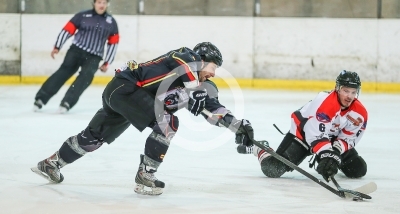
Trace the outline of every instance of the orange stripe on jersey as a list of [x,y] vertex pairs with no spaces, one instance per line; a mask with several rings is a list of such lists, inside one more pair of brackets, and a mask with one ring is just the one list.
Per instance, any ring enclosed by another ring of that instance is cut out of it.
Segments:
[[172,55],[172,56],[178,63],[184,67],[186,73],[189,78],[190,81],[192,81],[196,80],[196,76],[195,78],[194,73],[184,60],[180,59],[180,58],[175,56],[175,54]]
[[140,87],[145,87],[161,81],[168,78],[173,76],[177,74],[175,73],[168,73],[170,74],[161,75],[147,80],[141,81],[139,81],[135,84]]
[[74,35],[77,28],[76,27],[72,22],[68,22],[64,27],[63,29],[69,33],[69,34]]
[[141,67],[150,65],[159,63],[160,62],[167,57],[164,57],[166,56],[159,58],[151,61],[143,62],[145,63],[140,63],[139,66],[141,66]]
[[137,85],[141,87],[144,85],[153,81],[155,81],[166,76],[167,75],[169,74],[165,74],[163,75],[162,75],[149,79],[143,81],[139,81],[138,80]]
[[324,146],[331,143],[332,142],[326,141],[322,141],[324,142],[321,142],[315,145],[312,150],[314,154],[315,153],[318,151]]

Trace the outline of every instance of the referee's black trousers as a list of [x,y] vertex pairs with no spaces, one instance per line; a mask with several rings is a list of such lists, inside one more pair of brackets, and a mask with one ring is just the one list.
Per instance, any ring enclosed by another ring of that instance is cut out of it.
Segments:
[[68,50],[63,62],[59,69],[48,78],[44,83],[36,95],[35,100],[40,99],[45,105],[51,97],[55,95],[70,77],[71,78],[78,70],[81,66],[81,70],[75,80],[69,88],[61,102],[62,103],[67,102],[71,108],[77,103],[84,90],[90,85],[97,70],[101,59],[101,57],[91,54],[81,49],[74,45],[71,45],[70,49]]

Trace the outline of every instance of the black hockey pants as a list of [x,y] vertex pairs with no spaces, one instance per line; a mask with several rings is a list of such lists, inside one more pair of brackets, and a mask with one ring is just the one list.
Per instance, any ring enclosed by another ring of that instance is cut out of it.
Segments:
[[71,108],[78,102],[79,98],[87,87],[91,84],[95,74],[98,68],[101,57],[89,53],[81,49],[74,45],[71,45],[70,49],[67,52],[63,62],[59,69],[48,78],[44,83],[36,95],[35,100],[40,99],[45,105],[49,100],[50,98],[54,96],[70,77],[72,77],[78,70],[81,66],[81,70],[75,80],[69,88],[61,102],[62,103],[67,102]]
[[100,147],[103,143],[111,143],[127,129],[131,124],[136,127],[139,131],[143,131],[147,127],[151,127],[153,131],[146,141],[145,154],[152,159],[160,163],[169,147],[169,140],[173,137],[179,126],[179,122],[176,116],[168,114],[164,114],[164,104],[144,89],[137,86],[132,82],[123,78],[114,77],[106,87],[102,95],[103,107],[94,116],[89,123],[88,127],[79,134],[68,138],[59,151],[61,158],[69,164],[81,157],[87,152],[93,151]]

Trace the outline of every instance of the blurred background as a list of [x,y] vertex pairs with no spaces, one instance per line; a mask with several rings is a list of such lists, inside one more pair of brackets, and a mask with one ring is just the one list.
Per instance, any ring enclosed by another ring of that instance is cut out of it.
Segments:
[[[173,49],[185,46],[193,48],[196,43],[204,41],[211,41],[219,47],[224,57],[223,68],[238,81],[240,86],[257,88],[312,89],[318,90],[326,88],[343,69],[358,71],[367,91],[376,91],[400,93],[400,65],[399,61],[400,51],[397,47],[399,43],[400,19],[400,0],[110,0],[108,10],[116,19],[120,30],[121,40],[112,70],[130,59],[146,61]],[[75,13],[92,7],[93,0],[0,0],[0,37],[0,83],[41,83],[58,68],[72,39],[65,44],[56,60],[50,59],[49,54],[60,30]],[[105,84],[114,73],[110,71],[106,74],[98,74],[93,83]],[[227,78],[226,72],[220,72],[223,78]]]
[[[108,12],[113,14],[128,15],[171,15],[194,16],[251,16],[272,17],[314,17],[337,18],[400,18],[400,0],[111,0]],[[72,14],[91,6],[92,0],[0,0],[0,13],[20,13],[43,14]]]

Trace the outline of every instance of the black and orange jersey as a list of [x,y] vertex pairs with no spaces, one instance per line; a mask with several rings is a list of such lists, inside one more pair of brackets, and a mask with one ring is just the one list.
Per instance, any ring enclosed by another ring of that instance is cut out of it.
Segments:
[[94,9],[83,11],[74,15],[71,20],[68,21],[59,34],[57,40],[55,44],[55,48],[60,49],[66,41],[69,38],[73,35],[75,35],[72,43],[78,47],[92,54],[99,56],[103,58],[104,50],[105,43],[107,42],[107,52],[104,58],[104,64],[111,64],[113,61],[115,56],[119,41],[119,36],[118,27],[116,21],[112,16],[107,13],[100,15],[96,13]]
[[179,93],[180,89],[194,89],[196,88],[206,90],[209,96],[206,99],[206,104],[205,108],[211,112],[216,113],[221,113],[222,110],[224,114],[230,112],[218,101],[218,89],[215,83],[208,79],[204,82],[200,83],[198,79],[198,72],[202,66],[200,56],[187,47],[182,47],[182,48],[171,51],[152,60],[138,64],[134,60],[129,61],[120,68],[116,69],[115,76],[119,78],[124,78],[134,82],[137,86],[142,87],[162,100],[169,94]]
[[335,90],[330,92],[321,92],[312,100],[300,109],[294,112],[291,116],[291,125],[290,132],[298,138],[306,142],[310,147],[312,153],[319,153],[322,151],[332,149],[332,140],[337,141],[335,148],[339,150],[341,154],[356,146],[365,132],[368,118],[367,110],[356,97],[353,103],[347,108],[342,111],[338,98],[338,94]]
[[182,48],[171,51],[152,60],[139,64],[135,67],[125,65],[122,67],[116,70],[116,77],[122,77],[134,82],[137,86],[145,88],[155,95],[163,93],[179,87],[182,88],[195,88],[199,86],[198,71],[201,66],[201,60],[200,56],[187,47],[182,47]]

